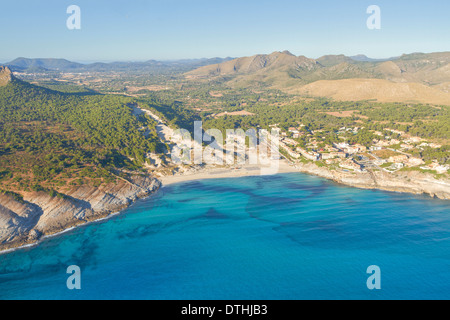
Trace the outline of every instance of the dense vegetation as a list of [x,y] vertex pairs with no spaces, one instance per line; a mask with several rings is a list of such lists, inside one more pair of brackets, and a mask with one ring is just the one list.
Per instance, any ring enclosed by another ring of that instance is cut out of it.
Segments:
[[[375,130],[382,130],[387,127],[399,130],[425,138],[438,138],[447,139],[450,135],[450,108],[443,106],[438,108],[424,105],[412,105],[365,102],[334,102],[322,99],[317,99],[307,102],[269,105],[261,103],[251,106],[246,106],[245,110],[255,114],[255,116],[238,117],[226,115],[222,117],[207,119],[208,127],[214,127],[219,128],[226,127],[230,128],[237,127],[261,126],[266,127],[272,124],[277,124],[285,129],[291,126],[297,126],[302,123],[312,130],[325,129],[336,129],[343,126],[363,126]],[[337,117],[326,112],[340,112],[353,110],[352,116],[346,117]]]
[[[295,127],[304,133],[315,132],[314,136],[321,145],[342,142],[343,137],[348,143],[358,143],[368,147],[373,144],[373,140],[380,137],[374,135],[373,131],[383,132],[387,136],[398,139],[399,135],[385,130],[386,128],[402,131],[412,136],[416,136],[443,144],[441,148],[434,149],[427,147],[415,154],[425,160],[437,160],[441,163],[450,163],[449,151],[450,123],[450,107],[418,104],[390,103],[377,103],[372,101],[350,102],[338,102],[327,99],[300,99],[273,91],[262,91],[257,94],[250,92],[245,93],[240,89],[234,91],[228,88],[221,91],[214,98],[206,87],[201,87],[191,91],[189,97],[167,108],[167,102],[170,92],[166,92],[149,95],[148,99],[143,99],[171,123],[191,131],[193,121],[202,120],[204,129],[216,128],[222,131],[225,136],[226,129],[241,128],[245,130],[252,128],[261,128],[268,129],[275,124],[284,131],[288,131],[288,127]],[[348,132],[337,134],[342,127],[351,128],[355,127],[364,128],[356,133]],[[230,112],[244,110],[254,115],[229,115]],[[198,108],[190,102],[193,96],[205,108]],[[306,145],[309,139],[304,136],[297,139],[302,146]],[[228,114],[217,116],[227,110]]]
[[130,104],[134,101],[130,98],[116,95],[112,96],[88,93],[63,93],[39,87],[14,79],[10,84],[0,88],[0,182],[16,190],[50,190],[68,184],[82,184],[86,183],[97,185],[114,181],[119,172],[117,169],[136,170],[145,162],[145,155],[149,152],[158,152],[161,146],[157,137],[154,120],[144,115],[134,116]]

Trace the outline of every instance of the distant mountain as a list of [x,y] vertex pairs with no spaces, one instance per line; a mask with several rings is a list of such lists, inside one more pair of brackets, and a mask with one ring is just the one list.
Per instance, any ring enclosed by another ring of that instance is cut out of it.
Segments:
[[222,78],[228,80],[231,85],[244,87],[258,85],[280,87],[288,86],[293,84],[303,77],[323,67],[315,60],[302,56],[296,56],[287,51],[282,52],[274,52],[270,54],[262,54],[249,57],[239,58],[217,64],[205,66],[189,72],[184,75],[191,79],[201,79]]
[[164,61],[149,60],[142,62],[120,62],[102,63],[100,62],[87,64],[83,64],[62,59],[54,59],[50,58],[40,59],[31,59],[22,57],[5,64],[13,71],[18,72],[47,72],[51,71],[68,72],[82,72],[86,71],[97,72],[124,71],[134,71],[154,73],[169,72],[185,72],[207,65],[216,63],[220,63],[233,59],[231,58],[221,58],[184,60]]
[[337,65],[343,63],[352,63],[356,60],[354,60],[350,57],[348,57],[344,55],[326,55],[317,59],[318,62],[322,65],[326,67],[329,67]]
[[[163,61],[150,60],[142,62],[120,62],[83,64],[61,59],[36,59],[18,58],[6,64],[12,71],[41,72],[109,72],[113,71],[137,73],[145,73],[149,75],[183,75],[188,79],[203,81],[219,81],[233,87],[250,88],[261,87],[281,90],[291,93],[302,92],[303,95],[307,91],[309,95],[343,97],[332,90],[325,90],[324,86],[339,88],[345,83],[345,95],[350,100],[365,96],[374,100],[372,92],[377,92],[375,96],[380,95],[380,99],[384,99],[383,94],[393,98],[397,96],[400,101],[447,101],[450,90],[450,52],[404,54],[400,57],[385,59],[373,59],[363,55],[349,57],[344,55],[328,55],[315,59],[294,55],[288,51],[237,58],[222,58]],[[366,80],[363,91],[356,85],[357,81],[335,81],[352,79],[384,80],[389,82],[370,81],[370,86]],[[419,84],[422,86],[395,86],[398,89],[388,90],[389,84]],[[311,85],[307,90],[300,90],[303,86],[317,82],[321,85]],[[409,90],[414,93],[404,93]]]
[[73,62],[63,59],[30,59],[21,57],[14,60],[6,64],[9,66],[15,71],[25,71],[36,70],[34,71],[41,70],[43,71],[48,70],[57,70],[64,71],[68,70],[79,69],[85,65],[78,63]]
[[382,76],[377,75],[372,65],[368,66],[343,55],[330,55],[324,56],[316,60],[308,58],[304,56],[296,56],[287,51],[282,52],[274,52],[268,55],[258,55],[247,57],[239,58],[219,64],[205,66],[189,72],[184,75],[191,79],[201,79],[222,78],[226,79],[230,85],[237,86],[267,86],[283,90],[301,84],[306,84],[320,80],[335,80],[359,77],[360,78],[377,78]]
[[389,58],[385,59],[376,59],[370,58],[365,55],[361,54],[358,55],[352,56],[349,57],[352,59],[352,60],[362,62],[381,62],[393,60],[398,59],[398,57]]
[[216,57],[214,58],[209,58],[193,59],[189,59],[173,60],[167,61],[164,63],[180,64],[191,65],[195,65],[199,67],[208,65],[217,64],[235,59],[230,57],[224,58]]
[[201,77],[208,76],[222,76],[257,73],[262,70],[267,71],[272,71],[281,68],[293,68],[299,70],[306,70],[308,72],[317,68],[317,61],[301,56],[297,57],[286,51],[283,52],[274,52],[268,55],[263,54],[247,57],[239,58],[217,64],[209,65],[203,67],[188,73],[188,75]]
[[[332,96],[342,98],[347,95],[348,101],[361,98],[375,99],[374,96],[389,101],[395,101],[396,95],[400,101],[414,101],[450,104],[449,92],[450,84],[450,52],[405,54],[400,57],[387,59],[372,59],[362,55],[350,57],[343,55],[329,55],[321,57],[316,60],[301,56],[296,56],[286,51],[239,58],[217,64],[201,67],[184,74],[187,79],[206,80],[218,80],[234,87],[264,87],[277,89],[292,93],[300,92],[318,96]],[[352,79],[365,79],[363,90],[355,84],[359,81],[339,81]],[[346,85],[345,96],[335,93],[342,85]],[[303,86],[318,82],[320,85],[311,85],[305,90],[300,90]],[[417,84],[420,86],[412,85],[394,85],[397,84]],[[389,91],[389,83],[393,89]],[[324,90],[328,86],[331,90]]]

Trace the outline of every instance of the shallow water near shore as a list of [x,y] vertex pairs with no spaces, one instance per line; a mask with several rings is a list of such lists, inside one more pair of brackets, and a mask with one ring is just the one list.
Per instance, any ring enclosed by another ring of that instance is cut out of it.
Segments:
[[[36,247],[25,248],[0,256],[0,299],[450,299],[450,202],[427,197],[373,190],[364,190],[342,186],[321,178],[298,173],[280,175],[194,181],[166,186],[149,198],[142,200],[110,219],[77,228],[53,238],[46,239]],[[81,290],[68,290],[66,268],[71,265],[78,265],[81,269]],[[381,268],[381,290],[369,290],[365,284],[369,275],[366,271],[371,264]]]

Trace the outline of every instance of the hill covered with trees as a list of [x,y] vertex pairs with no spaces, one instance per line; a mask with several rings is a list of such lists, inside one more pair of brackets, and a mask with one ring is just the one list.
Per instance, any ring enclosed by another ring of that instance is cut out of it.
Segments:
[[146,115],[134,115],[132,106],[133,98],[116,95],[103,95],[92,92],[61,92],[33,85],[11,76],[0,88],[0,188],[3,192],[46,191],[55,194],[60,187],[68,185],[85,185],[97,186],[114,181],[126,172],[139,170],[146,161],[146,153],[159,151],[162,146],[155,130],[155,122]]

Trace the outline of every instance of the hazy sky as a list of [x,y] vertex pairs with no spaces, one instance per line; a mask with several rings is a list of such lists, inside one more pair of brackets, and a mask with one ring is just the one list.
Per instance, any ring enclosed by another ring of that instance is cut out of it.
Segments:
[[[409,1],[403,0],[340,0],[308,0],[230,0],[226,1],[204,0],[45,0],[1,0],[1,16],[0,21],[2,45],[0,52],[0,62],[5,62],[20,56],[34,58],[64,58],[77,61],[143,60],[154,59],[162,60],[188,58],[242,56],[288,50],[295,54],[316,58],[326,54],[340,54],[353,55],[361,53],[376,58],[396,56],[403,53],[422,52],[450,51],[450,0]],[[81,30],[69,30],[66,26],[67,6],[77,4],[81,9]],[[365,24],[369,15],[366,10],[369,5],[378,5],[381,9],[381,30],[369,30]]]

